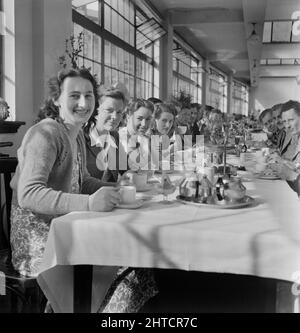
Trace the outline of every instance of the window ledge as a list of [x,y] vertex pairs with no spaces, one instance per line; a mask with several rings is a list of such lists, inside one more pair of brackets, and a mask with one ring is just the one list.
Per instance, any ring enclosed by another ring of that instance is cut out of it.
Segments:
[[21,125],[25,125],[25,122],[19,121],[8,121],[0,120],[0,133],[17,133],[18,130]]

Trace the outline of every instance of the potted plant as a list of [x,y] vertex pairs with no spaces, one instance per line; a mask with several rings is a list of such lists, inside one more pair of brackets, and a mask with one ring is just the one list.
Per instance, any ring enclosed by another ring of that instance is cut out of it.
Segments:
[[2,121],[6,120],[9,116],[9,107],[7,103],[4,99],[0,97],[0,121]]

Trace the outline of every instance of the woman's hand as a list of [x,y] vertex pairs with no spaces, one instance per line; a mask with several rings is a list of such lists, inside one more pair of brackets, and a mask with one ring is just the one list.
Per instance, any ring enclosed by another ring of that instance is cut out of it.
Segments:
[[92,211],[104,211],[102,212],[110,211],[115,207],[121,202],[121,197],[119,192],[119,188],[111,187],[102,187],[93,194],[89,196],[89,210]]

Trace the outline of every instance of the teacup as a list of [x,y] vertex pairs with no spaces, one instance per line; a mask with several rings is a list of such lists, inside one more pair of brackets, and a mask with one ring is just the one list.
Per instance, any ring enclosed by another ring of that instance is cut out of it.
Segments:
[[132,181],[135,185],[137,190],[141,190],[145,188],[147,185],[147,180],[148,176],[147,173],[133,173],[132,177]]
[[262,172],[266,169],[267,165],[267,163],[256,163],[255,165],[255,169],[257,173],[261,173]]
[[128,204],[134,203],[136,200],[136,190],[135,186],[122,186],[120,187],[121,203]]

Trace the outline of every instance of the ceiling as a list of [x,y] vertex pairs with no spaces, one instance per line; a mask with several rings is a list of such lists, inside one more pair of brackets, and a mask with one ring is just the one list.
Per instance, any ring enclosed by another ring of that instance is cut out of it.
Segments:
[[[220,69],[228,73],[232,73],[235,78],[248,83],[252,86],[258,86],[261,77],[287,77],[300,75],[300,65],[260,65],[260,59],[277,59],[300,58],[300,43],[263,43],[264,22],[275,20],[290,20],[294,11],[300,11],[300,0],[180,0],[149,0],[148,2],[157,10],[162,17],[170,16],[174,31],[182,37],[199,53]],[[253,43],[248,40],[253,30],[252,22],[256,23],[255,30],[260,39],[257,43]]]

